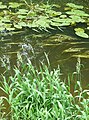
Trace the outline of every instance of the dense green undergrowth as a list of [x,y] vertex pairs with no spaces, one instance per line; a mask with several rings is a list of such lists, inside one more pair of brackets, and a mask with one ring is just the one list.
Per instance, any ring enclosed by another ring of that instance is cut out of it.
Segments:
[[[83,90],[81,86],[80,81],[76,81],[76,89],[74,90],[75,96],[72,95],[70,91],[70,85],[67,85],[60,79],[61,75],[59,67],[57,68],[59,69],[50,70],[46,65],[42,64],[40,66],[39,70],[37,69],[29,62],[25,64],[22,62],[21,62],[19,67],[14,69],[15,73],[14,76],[10,76],[8,80],[3,75],[3,87],[1,88],[8,96],[8,98],[2,97],[1,98],[0,107],[0,111],[2,111],[1,107],[3,103],[4,102],[1,101],[6,99],[9,104],[11,109],[9,113],[6,116],[5,120],[7,120],[7,116],[11,116],[11,120],[89,120],[89,99],[88,94],[89,96],[89,90]],[[1,120],[4,120],[4,116],[3,116],[2,112],[0,112],[1,118]]]

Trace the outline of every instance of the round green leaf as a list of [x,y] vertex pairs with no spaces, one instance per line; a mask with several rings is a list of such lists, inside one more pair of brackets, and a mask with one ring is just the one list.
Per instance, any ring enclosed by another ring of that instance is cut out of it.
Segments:
[[60,15],[60,18],[64,18],[63,19],[68,17],[66,16],[68,15]]
[[22,14],[22,15],[26,14],[27,16],[28,10],[24,9],[19,9],[17,13],[15,14]]
[[16,28],[7,27],[6,30],[10,31],[14,31],[15,29]]
[[84,29],[80,28],[75,28],[74,30],[77,32],[84,32]]
[[75,10],[73,9],[70,11],[65,12],[69,15],[70,15],[83,16],[88,17],[89,15],[89,14],[88,14],[81,10]]
[[88,34],[85,34],[87,33],[80,31],[82,32],[76,32],[74,33],[80,37],[85,38],[89,38]]
[[18,29],[22,29],[22,26],[18,24],[14,24],[14,27]]
[[23,5],[23,3],[11,2],[9,2],[9,8],[17,8],[22,5]]
[[4,9],[8,7],[5,5],[0,5],[0,9]]
[[23,27],[26,27],[28,25],[24,22],[20,22],[17,24]]
[[22,15],[20,15],[16,16],[20,19],[22,19],[26,18],[26,16]]
[[66,6],[68,6],[72,8],[79,9],[83,9],[83,6],[74,4],[75,3],[67,3]]

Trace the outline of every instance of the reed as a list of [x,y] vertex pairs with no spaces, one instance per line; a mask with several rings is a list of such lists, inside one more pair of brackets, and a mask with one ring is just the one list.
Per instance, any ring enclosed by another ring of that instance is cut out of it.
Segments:
[[[14,69],[15,73],[14,76],[10,76],[8,80],[3,75],[3,86],[2,88],[5,93],[8,94],[8,98],[5,98],[10,105],[11,109],[10,113],[11,117],[11,120],[89,120],[89,100],[88,96],[89,94],[89,90],[83,90],[81,86],[81,84],[79,80],[76,82],[76,86],[77,86],[74,92],[77,94],[74,96],[70,93],[70,89],[68,88],[71,86],[66,85],[60,78],[61,75],[59,66],[56,70],[50,70],[46,65],[42,64],[41,63],[39,71],[36,67],[35,67],[29,62],[25,64],[22,61],[19,68],[15,67]],[[87,99],[86,97],[87,95]]]

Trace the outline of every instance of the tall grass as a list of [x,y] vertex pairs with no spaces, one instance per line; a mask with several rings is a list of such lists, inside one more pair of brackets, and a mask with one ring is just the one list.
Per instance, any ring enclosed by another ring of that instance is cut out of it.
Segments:
[[8,98],[6,98],[7,101],[10,105],[11,109],[10,113],[11,117],[11,120],[89,120],[89,97],[88,99],[89,91],[87,90],[83,90],[79,81],[78,80],[76,84],[77,86],[75,90],[76,94],[75,96],[72,95],[69,90],[69,86],[62,82],[60,78],[61,74],[60,72],[60,68],[52,70],[49,70],[47,66],[43,64],[41,64],[39,70],[32,66],[33,65],[29,62],[24,64],[22,61],[19,68],[15,67],[14,72],[15,70],[15,72],[14,76],[10,76],[8,80],[3,75],[3,88],[2,88],[5,93],[8,94]]

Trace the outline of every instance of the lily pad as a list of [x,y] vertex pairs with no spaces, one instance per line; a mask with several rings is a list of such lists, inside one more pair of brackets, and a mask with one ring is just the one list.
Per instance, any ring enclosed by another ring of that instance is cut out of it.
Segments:
[[79,16],[74,15],[70,15],[72,16],[69,16],[73,21],[79,23],[79,22],[84,23],[86,21],[84,19]]
[[51,25],[57,27],[62,26],[60,27],[65,26],[69,26],[71,24],[68,22],[61,22],[63,23],[57,22],[51,22]]
[[80,28],[75,28],[74,30],[76,31],[75,34],[83,38],[89,38],[88,34],[86,33],[85,33],[84,29]]
[[64,19],[66,18],[62,19],[58,18],[53,18],[52,21],[63,23],[63,22],[70,23],[72,22],[72,19],[68,18]]
[[18,15],[17,17],[20,19],[25,19],[27,17],[24,15]]
[[14,24],[14,27],[18,29],[22,29],[22,26],[18,24]]
[[70,24],[70,22],[64,22],[60,24],[61,28],[63,26],[69,26]]
[[9,2],[9,8],[17,8],[21,6],[22,4],[23,6],[23,3],[11,2]]
[[8,31],[14,31],[15,29],[16,28],[8,27],[5,29]]
[[21,14],[22,15],[26,14],[27,16],[28,10],[26,9],[19,9],[17,13],[15,14]]
[[66,6],[68,6],[72,8],[79,9],[83,9],[83,6],[74,4],[75,3],[67,3]]
[[65,12],[69,15],[70,15],[83,16],[88,17],[89,15],[89,14],[88,14],[81,10],[75,10],[73,9],[70,11]]
[[60,15],[60,18],[64,18],[63,19],[68,17],[66,16],[68,15]]
[[61,6],[57,4],[53,4],[52,7],[60,8]]
[[75,28],[74,30],[77,32],[84,32],[84,29],[80,28]]
[[37,13],[33,11],[29,11],[27,15],[27,17],[33,17],[37,16]]
[[28,25],[24,22],[20,22],[17,24],[23,27],[26,27]]
[[0,9],[4,9],[8,7],[6,5],[2,5],[1,3],[0,8]]
[[89,38],[88,34],[87,34],[84,32],[75,32],[75,34],[83,38]]
[[0,20],[5,23],[7,23],[5,22],[10,23],[11,22],[9,18],[8,17],[4,17]]
[[36,22],[35,20],[36,24],[40,27],[47,28],[51,27],[49,25],[50,21],[51,22],[48,18],[44,16],[40,16],[40,17]]
[[4,24],[5,28],[10,28],[12,25],[13,24]]
[[58,16],[62,14],[61,12],[57,12],[53,10],[49,10],[45,12],[51,17]]

